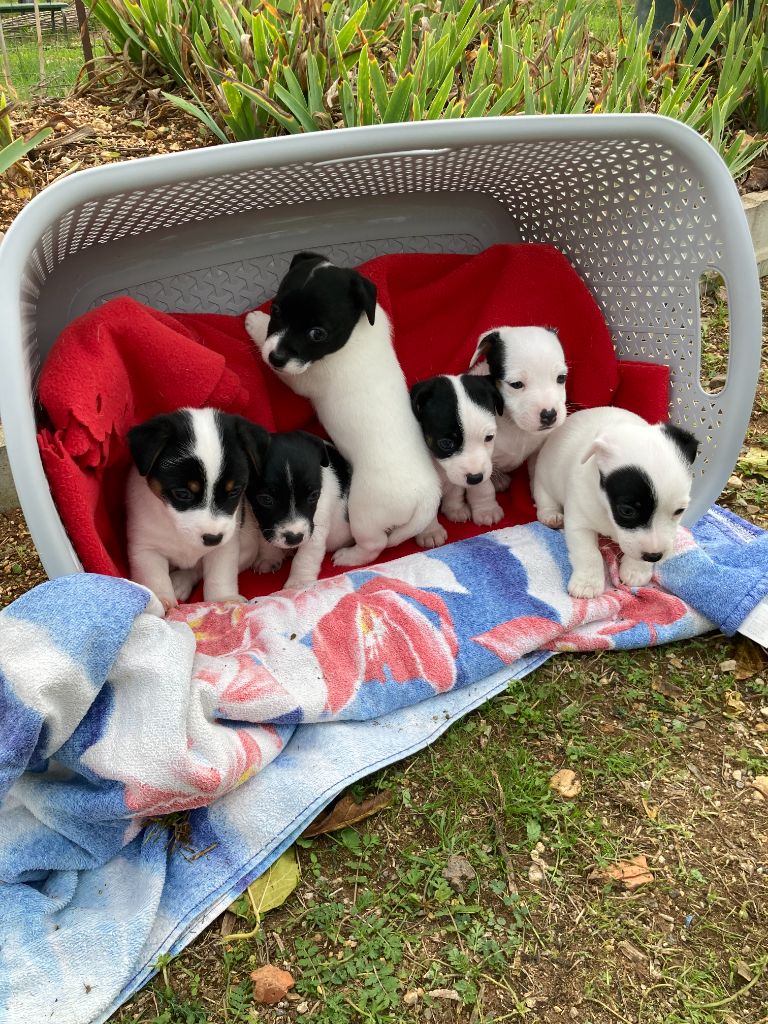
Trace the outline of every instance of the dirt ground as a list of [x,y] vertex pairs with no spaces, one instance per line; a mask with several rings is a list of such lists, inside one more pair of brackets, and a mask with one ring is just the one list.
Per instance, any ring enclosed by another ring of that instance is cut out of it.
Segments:
[[[353,790],[359,798],[387,792],[388,807],[355,827],[297,843],[301,882],[285,903],[258,922],[244,897],[175,959],[158,963],[158,977],[111,1018],[115,1024],[222,1024],[230,1022],[450,1022],[530,1021],[539,1024],[768,1024],[768,663],[762,650],[748,641],[714,635],[666,648],[636,652],[560,655],[452,728],[439,742],[418,755],[371,777]],[[194,122],[151,105],[118,110],[68,98],[17,123],[26,131],[48,120],[56,125],[56,144],[35,155],[28,175],[0,185],[0,231],[35,189],[88,164],[205,144]],[[768,365],[764,364],[752,421],[740,461],[722,497],[723,504],[768,528]],[[44,578],[20,511],[0,517],[0,604],[6,604]],[[705,340],[703,375],[715,391],[723,368],[728,315],[716,287],[704,300]],[[296,987],[274,1008],[253,1004],[249,973],[267,962],[291,971]],[[645,857],[638,887],[592,873]],[[549,782],[561,768],[574,772],[581,789],[571,797],[559,796]],[[443,874],[460,856],[468,863],[467,877],[452,884]]]

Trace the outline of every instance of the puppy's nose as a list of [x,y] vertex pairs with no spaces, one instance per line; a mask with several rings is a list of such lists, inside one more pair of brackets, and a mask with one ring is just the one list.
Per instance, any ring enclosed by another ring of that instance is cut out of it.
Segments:
[[540,421],[543,426],[551,426],[557,420],[557,411],[554,409],[541,410],[540,415]]
[[222,532],[217,534],[202,534],[203,545],[212,547],[218,545],[222,541],[223,537]]
[[476,485],[483,481],[483,474],[481,473],[466,474],[466,483],[469,485]]
[[304,532],[296,532],[284,531],[283,536],[286,543],[291,546],[298,546],[304,538]]
[[657,562],[661,560],[663,556],[663,552],[645,552],[642,556],[643,560],[648,562],[653,563]]
[[289,356],[275,349],[269,353],[268,359],[271,365],[272,365],[276,368],[284,368],[289,360]]

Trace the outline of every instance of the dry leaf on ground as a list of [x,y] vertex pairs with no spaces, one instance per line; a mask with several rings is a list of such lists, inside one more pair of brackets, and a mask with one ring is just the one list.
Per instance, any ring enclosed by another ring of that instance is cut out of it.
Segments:
[[309,838],[342,829],[357,823],[387,807],[392,802],[392,792],[387,790],[379,793],[359,804],[355,802],[351,794],[344,795],[330,810],[320,815],[302,834],[302,838]]
[[757,775],[752,781],[751,785],[755,789],[767,799],[768,799],[768,775]]
[[759,447],[749,447],[746,451],[742,458],[739,459],[737,464],[739,469],[745,474],[751,476],[759,476],[768,477],[768,452]]
[[648,867],[645,855],[639,855],[626,861],[620,861],[604,869],[594,869],[588,877],[589,881],[598,882],[604,884],[614,882],[627,890],[632,890],[644,884],[653,883],[654,877]]
[[733,675],[737,681],[741,681],[751,679],[761,674],[766,669],[766,657],[764,651],[758,644],[746,637],[739,637],[736,654],[736,667]]
[[453,855],[448,858],[445,868],[441,871],[442,877],[446,879],[454,890],[462,894],[465,891],[467,883],[475,878],[476,874],[475,870],[466,858],[457,855]]
[[582,786],[580,781],[574,771],[569,769],[563,769],[554,774],[549,782],[549,786],[556,794],[565,798],[575,798],[581,792]]
[[273,1005],[284,999],[289,989],[293,987],[295,983],[290,973],[270,965],[266,965],[252,972],[250,976],[253,983],[253,995],[255,1003]]
[[747,709],[739,690],[730,690],[725,692],[724,699],[724,703],[727,709],[724,714],[728,715],[737,716],[743,714]]
[[[654,679],[652,683],[652,689],[671,699],[678,699],[684,697],[684,692],[681,687],[665,679],[662,678],[658,679]],[[672,663],[672,658],[669,663]],[[682,663],[679,663],[681,668]]]

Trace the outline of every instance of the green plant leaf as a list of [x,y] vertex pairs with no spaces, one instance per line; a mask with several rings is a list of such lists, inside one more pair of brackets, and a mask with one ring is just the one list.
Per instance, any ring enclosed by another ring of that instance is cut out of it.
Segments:
[[410,98],[413,87],[413,74],[409,72],[399,78],[393,89],[385,112],[382,118],[382,123],[393,123],[405,120],[410,104]]
[[[300,878],[299,868],[296,860],[295,847],[292,846],[277,859],[266,872],[248,886],[245,894],[256,922],[256,926],[251,932],[231,934],[224,941],[228,942],[253,938],[258,933],[262,917],[269,911],[282,905],[298,885]],[[242,917],[243,905],[243,896],[233,902],[234,912]]]
[[5,173],[10,167],[33,149],[52,133],[53,128],[44,128],[39,131],[29,139],[17,139],[0,149],[0,175]]
[[206,109],[179,96],[167,92],[163,92],[163,97],[173,104],[199,120],[222,142],[227,143],[229,140],[210,114]]

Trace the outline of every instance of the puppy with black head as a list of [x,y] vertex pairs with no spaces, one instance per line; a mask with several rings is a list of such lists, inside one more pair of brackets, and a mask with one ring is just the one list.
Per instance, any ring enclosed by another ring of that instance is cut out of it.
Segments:
[[692,467],[698,451],[698,441],[690,432],[668,423],[652,426],[635,414],[618,408],[602,407],[576,412],[547,440],[538,455],[534,471],[533,494],[539,520],[546,525],[564,529],[572,571],[567,590],[574,597],[589,598],[598,596],[605,591],[605,568],[598,544],[599,534],[611,539],[621,547],[620,581],[631,587],[648,585],[656,564],[672,553],[680,520],[688,505],[692,481]]
[[545,327],[516,327],[502,326],[489,331],[480,336],[475,353],[470,363],[471,373],[487,373],[497,385],[504,404],[504,414],[500,419],[494,450],[495,478],[501,488],[510,484],[508,474],[537,453],[551,432],[562,426],[566,417],[566,391],[567,367],[563,350],[554,329]]
[[287,554],[294,553],[286,589],[297,589],[316,581],[326,552],[334,552],[352,543],[347,510],[351,474],[350,467],[333,445],[308,432],[295,432],[269,434],[259,453],[262,468],[260,474],[248,487],[247,494],[263,536],[280,560]]
[[[476,525],[493,525],[503,517],[503,510],[496,500],[492,478],[494,445],[497,429],[497,417],[503,413],[503,402],[495,384],[490,376],[459,375],[440,375],[415,384],[411,390],[412,407],[441,478],[443,495],[440,509],[452,522],[464,522],[471,518]],[[424,547],[435,547],[445,542],[448,534],[436,519],[415,540]]]
[[128,553],[131,579],[150,588],[167,610],[188,597],[195,584],[203,578],[205,601],[242,601],[238,593],[238,573],[258,560],[260,544],[258,528],[245,498],[246,487],[261,467],[253,459],[268,432],[258,425],[211,408],[195,409],[187,408],[153,418],[129,430],[127,441],[134,463],[129,474],[126,491]]
[[406,381],[393,350],[389,318],[377,303],[375,285],[354,270],[337,267],[318,254],[300,253],[294,258],[271,306],[270,316],[253,311],[244,322],[263,359],[295,392],[310,399],[325,430],[352,468],[348,505],[350,527],[355,544],[335,551],[334,564],[353,567],[371,562],[384,550],[421,533],[434,519],[440,499],[440,482],[412,412]]

